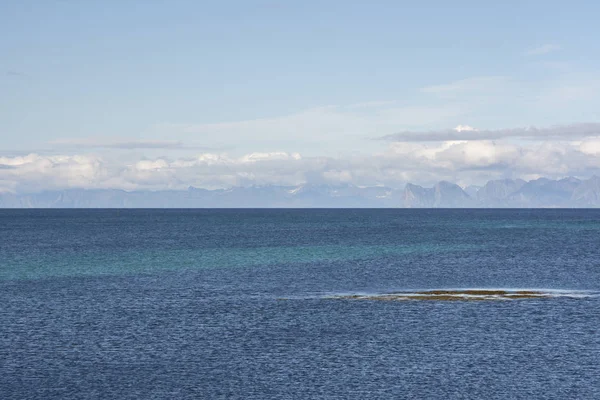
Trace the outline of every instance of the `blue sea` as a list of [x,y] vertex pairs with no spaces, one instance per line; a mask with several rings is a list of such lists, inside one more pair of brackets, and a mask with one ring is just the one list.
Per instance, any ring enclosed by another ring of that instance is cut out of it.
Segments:
[[[0,210],[0,399],[529,399],[600,399],[600,210],[119,210]],[[343,294],[376,294],[444,288],[448,289],[493,288],[554,290],[585,295],[496,301],[384,301],[331,298]]]

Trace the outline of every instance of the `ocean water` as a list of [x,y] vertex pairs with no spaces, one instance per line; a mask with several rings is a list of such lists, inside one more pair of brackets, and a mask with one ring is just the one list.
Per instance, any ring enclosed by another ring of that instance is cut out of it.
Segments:
[[[434,398],[467,399],[600,399],[600,210],[389,210],[0,210],[0,399],[425,399]],[[501,301],[383,301],[331,299],[338,294],[375,294],[442,288],[511,288],[555,290],[586,295]]]

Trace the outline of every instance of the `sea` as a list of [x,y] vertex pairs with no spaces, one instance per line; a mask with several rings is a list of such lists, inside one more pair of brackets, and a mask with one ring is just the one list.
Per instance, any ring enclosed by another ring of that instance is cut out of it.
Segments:
[[[38,210],[0,210],[0,399],[514,399],[600,399],[600,210],[558,209],[419,209],[80,209]],[[373,300],[369,295],[436,289],[526,289],[558,294],[539,298],[480,301],[405,300],[391,301]],[[352,295],[367,296],[358,301]]]

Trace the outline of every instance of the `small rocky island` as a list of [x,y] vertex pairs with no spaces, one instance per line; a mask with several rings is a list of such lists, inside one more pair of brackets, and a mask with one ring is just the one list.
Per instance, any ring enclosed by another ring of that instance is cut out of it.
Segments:
[[379,294],[353,294],[329,296],[330,299],[359,300],[396,301],[469,301],[504,300],[531,299],[538,299],[554,297],[558,295],[552,292],[533,290],[524,290],[466,289],[464,290],[432,290],[408,292],[403,292]]

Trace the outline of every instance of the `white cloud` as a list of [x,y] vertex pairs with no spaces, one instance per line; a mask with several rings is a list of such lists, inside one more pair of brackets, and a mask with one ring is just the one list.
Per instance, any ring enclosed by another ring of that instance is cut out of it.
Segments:
[[152,161],[148,160],[144,160],[140,161],[135,164],[134,168],[140,171],[154,171],[167,168],[169,167],[169,164],[164,160],[160,159]]
[[[344,105],[331,105],[306,109],[284,115],[226,122],[204,123],[170,123],[156,124],[151,128],[153,137],[167,137],[185,143],[200,143],[213,149],[227,149],[237,155],[278,151],[299,152],[306,156],[323,156],[336,157],[359,153],[366,154],[381,150],[382,144],[376,141],[365,141],[365,138],[390,137],[396,132],[441,132],[440,128],[463,125],[468,121],[471,126],[481,128],[478,132],[461,129],[459,133],[469,133],[468,140],[500,139],[503,134],[518,135],[497,128],[504,126],[551,125],[563,126],[570,121],[585,120],[598,123],[597,111],[600,76],[594,71],[582,71],[573,66],[558,70],[549,70],[537,61],[528,66],[540,69],[539,79],[529,79],[500,75],[470,77],[416,88],[397,94],[395,101],[369,101]],[[453,136],[454,131],[436,138],[427,138],[423,140],[460,140],[461,135]],[[216,150],[201,150],[213,153]],[[521,132],[528,128],[518,128]]]
[[[600,123],[549,125],[570,119],[596,121],[600,80],[596,72],[585,75],[564,73],[549,81],[523,82],[504,76],[475,77],[421,88],[406,94],[407,101],[375,101],[339,106],[317,107],[283,116],[222,123],[162,124],[152,131],[152,137],[164,137],[170,140],[64,139],[53,143],[63,149],[55,154],[0,157],[0,191],[33,191],[57,188],[184,189],[190,186],[213,188],[267,184],[294,185],[306,182],[349,182],[359,185],[379,185],[402,186],[406,181],[427,184],[444,179],[470,184],[498,177],[589,175],[600,169]],[[485,129],[505,122],[507,110],[522,114],[525,121],[542,121],[542,127],[526,127],[502,129]],[[102,149],[102,156],[86,154],[95,149]],[[144,157],[132,151],[112,151],[144,149]],[[223,148],[236,149],[234,154],[221,152]],[[193,146],[186,143],[201,143],[209,147]],[[568,114],[566,105],[576,113]],[[80,154],[65,155],[70,150]]]
[[492,141],[468,141],[453,144],[446,149],[437,154],[437,159],[441,161],[446,161],[451,163],[451,168],[458,170],[463,169],[471,169],[494,166],[506,167],[513,164],[520,154],[520,149],[516,146],[508,144],[499,144]]
[[453,129],[458,132],[467,131],[475,131],[479,130],[468,125],[460,125],[460,124]]
[[211,147],[224,147],[228,146],[245,149],[251,152],[271,152],[277,149],[285,149],[289,152],[299,151],[309,155],[336,155],[340,153],[352,153],[359,149],[373,150],[378,146],[363,139],[396,131],[400,127],[410,127],[445,123],[464,113],[465,109],[459,104],[451,104],[424,106],[414,105],[403,105],[386,101],[314,108],[291,114],[277,117],[222,123],[194,124],[164,124],[156,127],[157,130],[189,136],[204,143]]
[[[477,184],[494,178],[544,176],[554,178],[572,175],[584,177],[600,172],[600,134],[576,141],[554,140],[513,143],[503,140],[451,140],[432,142],[391,142],[384,151],[367,155],[343,157],[304,157],[297,153],[277,152],[252,153],[236,157],[225,154],[203,153],[193,157],[141,159],[125,162],[88,155],[67,156],[63,155],[45,156],[33,154],[21,157],[0,157],[0,191],[32,192],[49,189],[75,188],[115,188],[128,190],[141,189],[155,190],[166,189],[185,189],[190,186],[210,188],[257,185],[281,185],[292,186],[304,183],[351,183],[363,186],[385,185],[400,188],[408,181],[423,184],[430,184],[440,180],[449,180],[467,184]],[[464,129],[463,133],[476,132]]]
[[61,155],[51,156],[41,156],[34,153],[23,157],[0,157],[0,165],[11,167],[0,169],[0,179],[6,183],[12,188],[36,189],[41,188],[68,187],[94,187],[103,181],[107,175],[107,171],[101,159],[93,156],[80,155],[70,156]]
[[[589,155],[600,156],[600,137],[591,137],[578,143],[579,150],[583,153]],[[574,144],[577,145],[577,143]]]
[[302,156],[298,153],[289,154],[285,152],[270,152],[268,153],[252,153],[244,156],[240,158],[240,162],[246,162],[244,163],[265,161],[274,160],[300,160]]

